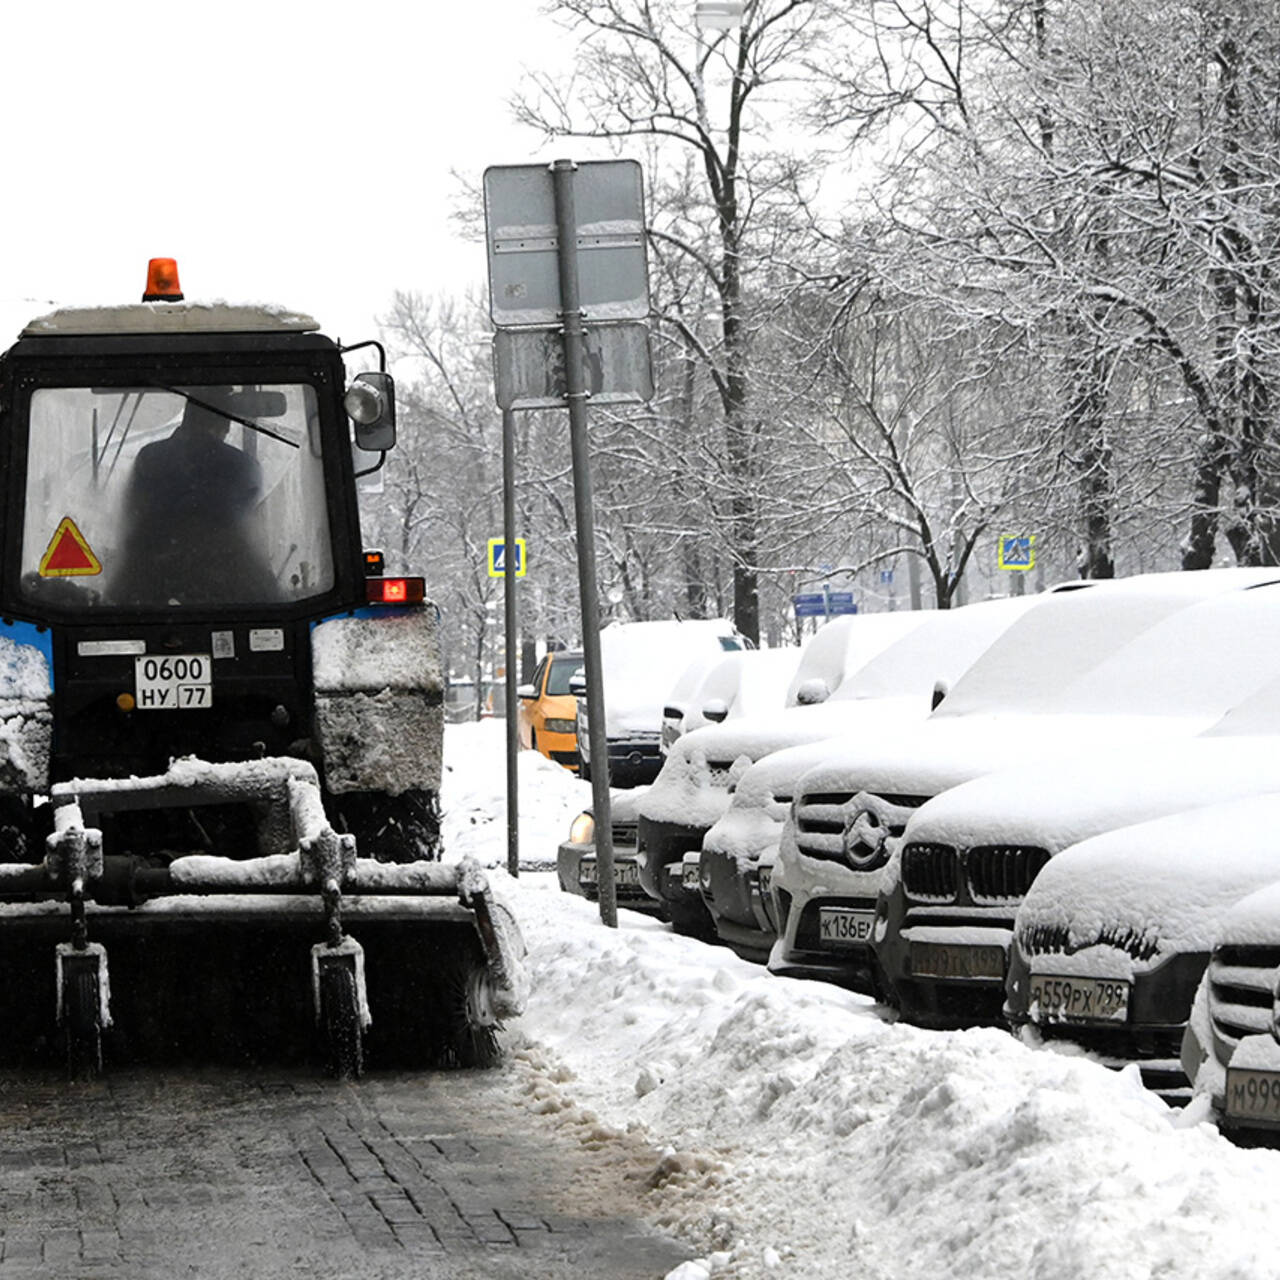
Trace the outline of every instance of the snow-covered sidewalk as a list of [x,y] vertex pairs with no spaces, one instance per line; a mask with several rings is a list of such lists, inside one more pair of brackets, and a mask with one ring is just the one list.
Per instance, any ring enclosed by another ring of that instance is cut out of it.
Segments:
[[[1116,1074],[1082,1057],[1029,1049],[998,1030],[933,1033],[881,1021],[870,1001],[835,988],[773,977],[728,952],[680,937],[645,917],[622,910],[617,931],[601,926],[594,905],[559,891],[553,871],[507,877],[502,725],[496,722],[449,727],[445,754],[448,857],[470,852],[495,868],[492,879],[513,905],[529,946],[534,985],[529,1011],[507,1035],[535,1111],[595,1148],[606,1142],[650,1152],[653,1219],[701,1252],[678,1276],[896,1279],[905,1275],[1042,1280],[1257,1280],[1280,1276],[1280,1240],[1272,1216],[1280,1197],[1280,1152],[1238,1150],[1192,1114],[1169,1111],[1128,1072]],[[551,859],[572,818],[589,801],[589,787],[528,751],[520,760],[521,857]]]

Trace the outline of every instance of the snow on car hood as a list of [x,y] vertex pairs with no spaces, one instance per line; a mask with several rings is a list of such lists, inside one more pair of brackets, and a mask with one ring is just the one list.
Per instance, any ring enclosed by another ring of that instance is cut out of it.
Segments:
[[703,727],[683,736],[673,744],[658,776],[650,788],[640,811],[649,820],[710,827],[725,811],[730,799],[729,783],[739,784],[755,761],[786,748],[849,735],[867,739],[910,720],[923,722],[929,711],[926,699],[901,697],[794,707],[767,717],[750,717]]
[[860,791],[929,797],[1005,766],[1041,757],[1096,750],[1099,741],[1143,743],[1168,737],[1187,739],[1206,726],[1203,718],[1170,716],[994,715],[938,716],[865,742],[844,738],[827,759],[803,776],[797,789],[805,792]]
[[1138,752],[1131,748],[1095,749],[1087,756],[1048,758],[1021,767],[995,771],[937,796],[912,814],[903,842],[933,841],[961,847],[991,844],[1032,845],[1054,853],[1105,831],[1227,799],[1280,790],[1280,736],[1151,740]]
[[1084,950],[1105,936],[1122,936],[1129,930],[1149,940],[1161,953],[1210,951],[1226,908],[1246,895],[1280,879],[1280,794],[1273,793],[1209,805],[1116,829],[1066,848],[1040,872],[1018,912],[1014,930],[1019,934],[1042,925],[1067,931],[1066,953]]
[[1280,945],[1280,875],[1277,881],[1242,898],[1224,912],[1217,935],[1213,940],[1215,945],[1251,945],[1274,946]]

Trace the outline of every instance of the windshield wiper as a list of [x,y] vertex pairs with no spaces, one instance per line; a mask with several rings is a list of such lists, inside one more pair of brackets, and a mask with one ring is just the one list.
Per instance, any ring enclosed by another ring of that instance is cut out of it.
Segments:
[[179,388],[156,382],[151,385],[158,389],[181,396],[185,400],[211,413],[228,419],[248,429],[252,430],[297,449],[301,447],[300,443],[257,422],[239,415],[222,407],[205,401]]

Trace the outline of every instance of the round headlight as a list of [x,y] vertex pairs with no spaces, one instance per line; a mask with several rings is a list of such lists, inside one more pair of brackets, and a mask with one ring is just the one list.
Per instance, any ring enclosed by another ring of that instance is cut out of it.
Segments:
[[381,418],[383,411],[383,399],[378,390],[366,382],[356,382],[348,389],[344,397],[344,407],[350,418],[358,425],[366,426],[375,423]]
[[575,818],[571,826],[568,842],[576,844],[589,844],[594,842],[594,819],[592,813],[584,811]]

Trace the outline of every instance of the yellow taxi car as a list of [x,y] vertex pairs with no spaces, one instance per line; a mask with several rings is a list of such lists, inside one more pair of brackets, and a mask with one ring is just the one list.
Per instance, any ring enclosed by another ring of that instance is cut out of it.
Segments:
[[546,655],[539,664],[530,683],[519,686],[517,693],[520,700],[519,729],[521,746],[538,750],[549,759],[577,773],[579,766],[576,731],[577,700],[569,691],[570,677],[583,666],[583,653],[576,651],[556,651]]

